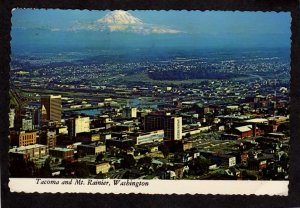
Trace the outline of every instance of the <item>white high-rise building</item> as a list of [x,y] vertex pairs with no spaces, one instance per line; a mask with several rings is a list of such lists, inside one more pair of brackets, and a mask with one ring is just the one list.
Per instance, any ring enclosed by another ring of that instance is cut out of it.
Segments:
[[123,118],[136,118],[137,116],[137,108],[125,107],[124,109],[123,107],[123,112],[122,114]]
[[148,114],[145,118],[145,130],[148,131],[153,131],[163,129],[164,131],[164,135],[166,140],[182,140],[182,117],[174,116],[173,116],[169,114],[159,113],[154,113],[156,112]]
[[25,130],[31,131],[33,129],[33,125],[32,120],[31,118],[23,118],[22,121],[22,130],[27,131]]
[[14,128],[15,114],[15,109],[11,108],[13,109],[10,109],[9,116],[9,128]]
[[90,119],[89,117],[85,117],[77,116],[79,117],[75,117],[68,120],[68,132],[71,137],[76,137],[78,133],[86,132],[90,132]]
[[174,125],[174,140],[181,140],[182,138],[182,117],[173,117]]

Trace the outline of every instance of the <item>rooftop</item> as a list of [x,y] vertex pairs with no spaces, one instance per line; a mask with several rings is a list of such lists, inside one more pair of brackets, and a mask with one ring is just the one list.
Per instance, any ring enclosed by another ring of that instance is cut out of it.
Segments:
[[239,131],[240,132],[244,132],[251,131],[252,130],[252,126],[251,125],[248,125],[244,126],[236,127],[235,129]]
[[48,147],[45,145],[38,144],[35,144],[26,146],[15,147],[10,149],[9,152],[16,152],[23,151],[31,149],[43,147]]
[[105,144],[89,143],[91,144],[80,144],[77,146],[90,147],[94,147],[105,146]]
[[253,119],[245,120],[245,122],[250,123],[263,123],[268,122],[268,119],[262,118],[257,118]]
[[48,149],[51,150],[62,151],[66,152],[69,151],[74,151],[72,149],[59,147],[55,147],[55,148]]

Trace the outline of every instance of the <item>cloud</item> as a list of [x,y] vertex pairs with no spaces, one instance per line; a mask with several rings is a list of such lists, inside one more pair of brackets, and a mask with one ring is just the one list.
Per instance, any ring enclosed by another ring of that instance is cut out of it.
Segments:
[[51,32],[58,32],[62,30],[58,28],[53,28],[49,30],[51,30]]
[[143,21],[127,12],[125,11],[117,10],[109,13],[102,18],[92,22],[75,22],[72,27],[67,30],[72,31],[79,31],[83,30],[90,31],[99,31],[120,32],[126,32],[144,34],[172,34],[181,33],[181,31],[164,26],[148,24],[143,22]]
[[174,34],[182,32],[174,29],[165,28],[157,27],[153,27],[152,29],[152,33],[167,33]]

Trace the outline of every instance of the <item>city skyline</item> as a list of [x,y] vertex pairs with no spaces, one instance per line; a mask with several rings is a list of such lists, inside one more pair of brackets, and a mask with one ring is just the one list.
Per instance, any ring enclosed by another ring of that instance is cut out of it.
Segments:
[[290,50],[289,13],[223,12],[187,12],[109,11],[13,10],[11,74],[10,79],[10,148],[9,152],[11,177],[67,178],[91,178],[96,181],[110,179],[147,180],[151,179],[192,180],[289,180],[290,100]]

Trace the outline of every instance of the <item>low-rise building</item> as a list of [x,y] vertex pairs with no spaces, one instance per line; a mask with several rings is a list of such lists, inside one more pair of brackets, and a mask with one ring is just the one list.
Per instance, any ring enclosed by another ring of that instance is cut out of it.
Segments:
[[103,173],[103,174],[108,173],[110,168],[111,168],[111,165],[107,162],[101,162],[103,163],[99,163],[95,164],[95,163],[88,164],[88,167],[90,171],[92,174],[96,174]]
[[68,133],[68,127],[66,126],[59,126],[58,128],[57,126],[56,133],[56,134],[60,134],[67,135]]
[[100,139],[100,135],[96,133],[88,132],[81,132],[83,133],[78,133],[76,137],[76,141],[81,142],[87,142],[87,143],[99,141]]
[[156,130],[158,131],[154,131],[143,133],[141,133],[137,135],[132,137],[133,139],[136,143],[136,145],[149,144],[149,143],[162,142],[164,138],[164,130]]
[[115,131],[123,132],[122,131],[128,132],[132,132],[136,130],[138,130],[138,128],[135,124],[131,123],[127,124],[125,123],[121,123],[123,124],[117,124],[114,128]]
[[36,144],[32,145],[24,146],[12,148],[9,151],[9,155],[11,159],[24,160],[28,160],[33,158],[37,158],[45,156],[48,154],[48,147],[44,145],[39,144]]
[[257,125],[247,125],[243,126],[235,127],[233,130],[233,134],[239,135],[238,136],[242,139],[248,137],[254,136],[258,136],[261,135],[261,130],[257,127],[255,126]]
[[112,137],[110,133],[100,133],[100,140],[103,142],[107,141],[105,140],[110,140]]
[[248,162],[248,169],[253,170],[261,170],[267,168],[267,160],[263,159],[249,159]]
[[103,144],[97,145],[99,144],[82,144],[77,146],[77,150],[79,154],[94,155],[95,155],[106,152],[106,146]]
[[104,129],[110,129],[112,127],[113,123],[112,119],[107,115],[103,115],[99,117],[92,120],[91,124],[93,127],[94,128],[104,127]]
[[145,144],[137,146],[137,149],[141,152],[147,153],[148,151],[148,153],[151,152],[158,152],[159,148],[159,144]]
[[192,149],[193,145],[193,143],[191,142],[185,142],[181,145],[183,145],[183,151],[185,151],[191,149]]
[[56,158],[64,159],[69,158],[74,156],[74,151],[73,149],[65,148],[55,147],[57,148],[53,148],[49,149],[49,155]]
[[200,127],[193,129],[184,130],[182,133],[182,136],[186,136],[188,135],[193,136],[199,134],[203,132],[207,132],[211,130],[212,128],[212,126],[203,126],[205,127]]
[[12,146],[23,146],[32,145],[37,143],[37,132],[35,131],[13,131],[12,133],[11,131],[10,137],[11,141],[10,142]]

